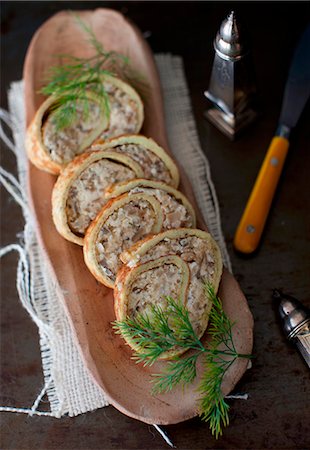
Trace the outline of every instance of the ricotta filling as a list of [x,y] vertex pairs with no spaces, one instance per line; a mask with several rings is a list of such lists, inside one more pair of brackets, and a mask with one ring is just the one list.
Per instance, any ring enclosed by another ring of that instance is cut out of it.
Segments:
[[143,192],[156,197],[160,204],[163,212],[164,217],[163,224],[163,229],[172,229],[176,228],[189,227],[189,228],[193,226],[192,219],[191,215],[187,209],[180,200],[176,199],[174,196],[163,190],[159,189],[148,188],[140,187],[136,187],[130,191],[130,194],[133,194],[137,192]]
[[43,143],[53,161],[61,165],[69,163],[74,157],[83,152],[83,144],[85,141],[94,130],[99,127],[102,116],[102,111],[97,103],[93,102],[89,102],[89,110],[86,118],[84,117],[82,105],[81,103],[77,103],[76,112],[76,118],[71,125],[60,129],[56,126],[53,111],[46,118],[43,124],[42,131],[42,137]]
[[178,299],[180,291],[180,287],[182,280],[182,270],[174,264],[169,263],[149,270],[139,274],[132,284],[128,296],[128,305],[127,314],[133,318],[137,316],[137,314],[147,314],[150,316],[152,312],[151,306],[154,305],[159,306],[164,311],[167,307],[167,302],[166,298],[169,296],[176,300]]
[[135,178],[135,173],[127,167],[107,159],[102,159],[93,163],[82,172],[73,182],[69,190],[66,207],[66,211],[68,220],[68,224],[72,231],[77,234],[83,236],[91,222],[96,217],[98,213],[107,201],[104,196],[105,190],[110,184],[116,183],[122,181],[126,181]]
[[130,247],[139,240],[144,238],[151,233],[156,221],[155,212],[149,202],[142,200],[129,202],[116,210],[108,217],[98,234],[96,245],[96,257],[99,264],[104,273],[113,281],[115,281],[116,275],[121,266],[121,262],[119,256],[122,252]]
[[132,134],[138,132],[137,125],[139,121],[138,108],[136,101],[131,98],[127,93],[111,83],[104,83],[104,87],[109,97],[110,108],[109,127],[99,136],[104,140],[119,136],[123,134]]
[[170,171],[160,157],[158,156],[150,150],[139,144],[133,144],[127,143],[122,145],[114,147],[113,150],[119,153],[126,154],[136,161],[141,166],[144,173],[144,177],[151,180],[156,180],[164,182],[167,184],[171,184],[172,179]]

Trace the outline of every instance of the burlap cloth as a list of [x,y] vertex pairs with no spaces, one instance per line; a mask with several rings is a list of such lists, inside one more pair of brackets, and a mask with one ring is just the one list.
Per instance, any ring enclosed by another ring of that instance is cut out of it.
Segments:
[[[1,110],[1,118],[11,128],[14,141],[5,136],[1,127],[1,137],[16,156],[18,179],[1,167],[0,177],[3,184],[23,209],[25,224],[22,241],[1,249],[1,256],[12,250],[18,251],[20,256],[17,271],[17,288],[22,303],[38,327],[45,385],[32,407],[15,408],[11,405],[1,407],[2,411],[25,412],[30,414],[49,415],[59,418],[66,414],[73,416],[109,405],[104,392],[98,387],[85,367],[75,341],[62,304],[56,293],[56,286],[52,284],[35,232],[34,220],[28,206],[26,183],[27,177],[27,161],[24,148],[25,124],[23,81],[13,82],[8,94],[9,104],[9,112]],[[200,146],[191,106],[181,58],[167,54],[158,54],[156,60],[163,89],[166,121],[170,146],[175,158],[184,168],[192,184],[198,204],[210,231],[221,247],[224,263],[231,271],[231,265],[221,230],[220,215],[215,189],[211,179],[209,163]],[[39,410],[40,401],[46,393],[50,403],[50,412],[43,412]]]

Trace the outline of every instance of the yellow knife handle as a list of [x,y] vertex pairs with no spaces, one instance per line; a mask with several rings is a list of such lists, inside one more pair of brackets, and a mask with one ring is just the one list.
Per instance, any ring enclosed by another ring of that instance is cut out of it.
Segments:
[[237,229],[234,239],[234,247],[239,251],[243,253],[251,253],[256,250],[260,240],[273,198],[282,170],[289,147],[289,141],[285,137],[275,136],[272,140],[266,155],[252,191]]

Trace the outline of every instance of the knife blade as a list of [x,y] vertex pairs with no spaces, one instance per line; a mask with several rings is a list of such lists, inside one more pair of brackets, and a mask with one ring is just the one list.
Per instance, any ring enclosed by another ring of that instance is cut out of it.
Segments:
[[276,132],[271,142],[256,180],[235,234],[234,241],[234,246],[237,251],[244,253],[249,254],[255,251],[259,243],[282,170],[288,152],[291,130],[295,127],[310,96],[310,24],[303,33],[295,50],[288,76],[286,84],[280,116]]

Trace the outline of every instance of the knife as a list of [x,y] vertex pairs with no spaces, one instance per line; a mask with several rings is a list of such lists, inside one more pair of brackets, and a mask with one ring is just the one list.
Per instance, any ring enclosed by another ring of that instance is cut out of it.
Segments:
[[294,54],[285,88],[284,97],[278,127],[269,147],[237,229],[234,239],[234,246],[236,250],[248,254],[254,252],[258,246],[282,170],[289,147],[289,140],[291,131],[296,125],[310,95],[310,24],[303,33],[297,46]]

